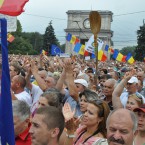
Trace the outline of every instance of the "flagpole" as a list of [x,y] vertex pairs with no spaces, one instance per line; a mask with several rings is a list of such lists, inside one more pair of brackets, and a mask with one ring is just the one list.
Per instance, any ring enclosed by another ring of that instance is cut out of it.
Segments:
[[90,25],[90,29],[91,27],[92,32],[94,35],[94,44],[95,48],[96,60],[96,70],[95,77],[95,81],[96,89],[98,84],[97,83],[97,78],[98,64],[98,45],[97,38],[99,31],[100,33],[101,23],[101,17],[99,13],[100,12],[95,11],[91,11],[89,15]]

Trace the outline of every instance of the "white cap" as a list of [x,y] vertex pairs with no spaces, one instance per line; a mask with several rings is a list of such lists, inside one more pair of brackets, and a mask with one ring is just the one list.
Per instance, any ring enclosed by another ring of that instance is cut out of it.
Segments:
[[130,80],[129,79],[128,83],[138,83],[138,81],[137,77],[132,76]]
[[88,87],[88,84],[86,80],[82,79],[78,79],[74,80],[74,83],[77,83],[82,85],[86,87]]

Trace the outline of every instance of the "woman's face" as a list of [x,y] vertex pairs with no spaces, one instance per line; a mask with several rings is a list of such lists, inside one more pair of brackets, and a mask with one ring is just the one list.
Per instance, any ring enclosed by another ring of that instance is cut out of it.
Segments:
[[80,99],[80,109],[82,113],[85,113],[87,109],[88,103],[85,96],[83,94],[82,97]]
[[126,105],[126,109],[133,111],[134,109],[139,107],[138,103],[137,102],[134,98],[130,97],[129,97]]
[[100,117],[98,117],[99,108],[93,104],[89,103],[88,102],[87,110],[84,115],[83,120],[83,124],[87,126],[87,127],[91,126],[89,127],[93,126],[97,128],[100,121],[101,120]]

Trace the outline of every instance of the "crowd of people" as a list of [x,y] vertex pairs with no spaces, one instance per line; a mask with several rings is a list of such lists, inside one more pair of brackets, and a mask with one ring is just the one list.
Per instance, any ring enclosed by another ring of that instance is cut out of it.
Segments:
[[29,56],[15,55],[9,56],[9,62],[11,85],[11,91],[14,123],[15,139],[16,145],[64,145],[120,145],[145,145],[145,67],[144,62],[135,62],[134,64],[130,65],[126,63],[111,60],[104,62],[99,61],[97,71],[96,69],[95,60],[85,60],[76,56],[73,56],[69,58],[62,58],[58,56],[52,57],[41,54],[40,56]]

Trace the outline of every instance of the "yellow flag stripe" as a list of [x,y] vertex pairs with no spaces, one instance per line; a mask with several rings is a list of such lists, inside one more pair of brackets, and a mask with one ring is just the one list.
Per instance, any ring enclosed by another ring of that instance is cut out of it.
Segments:
[[0,8],[1,8],[4,2],[4,0],[0,0]]

